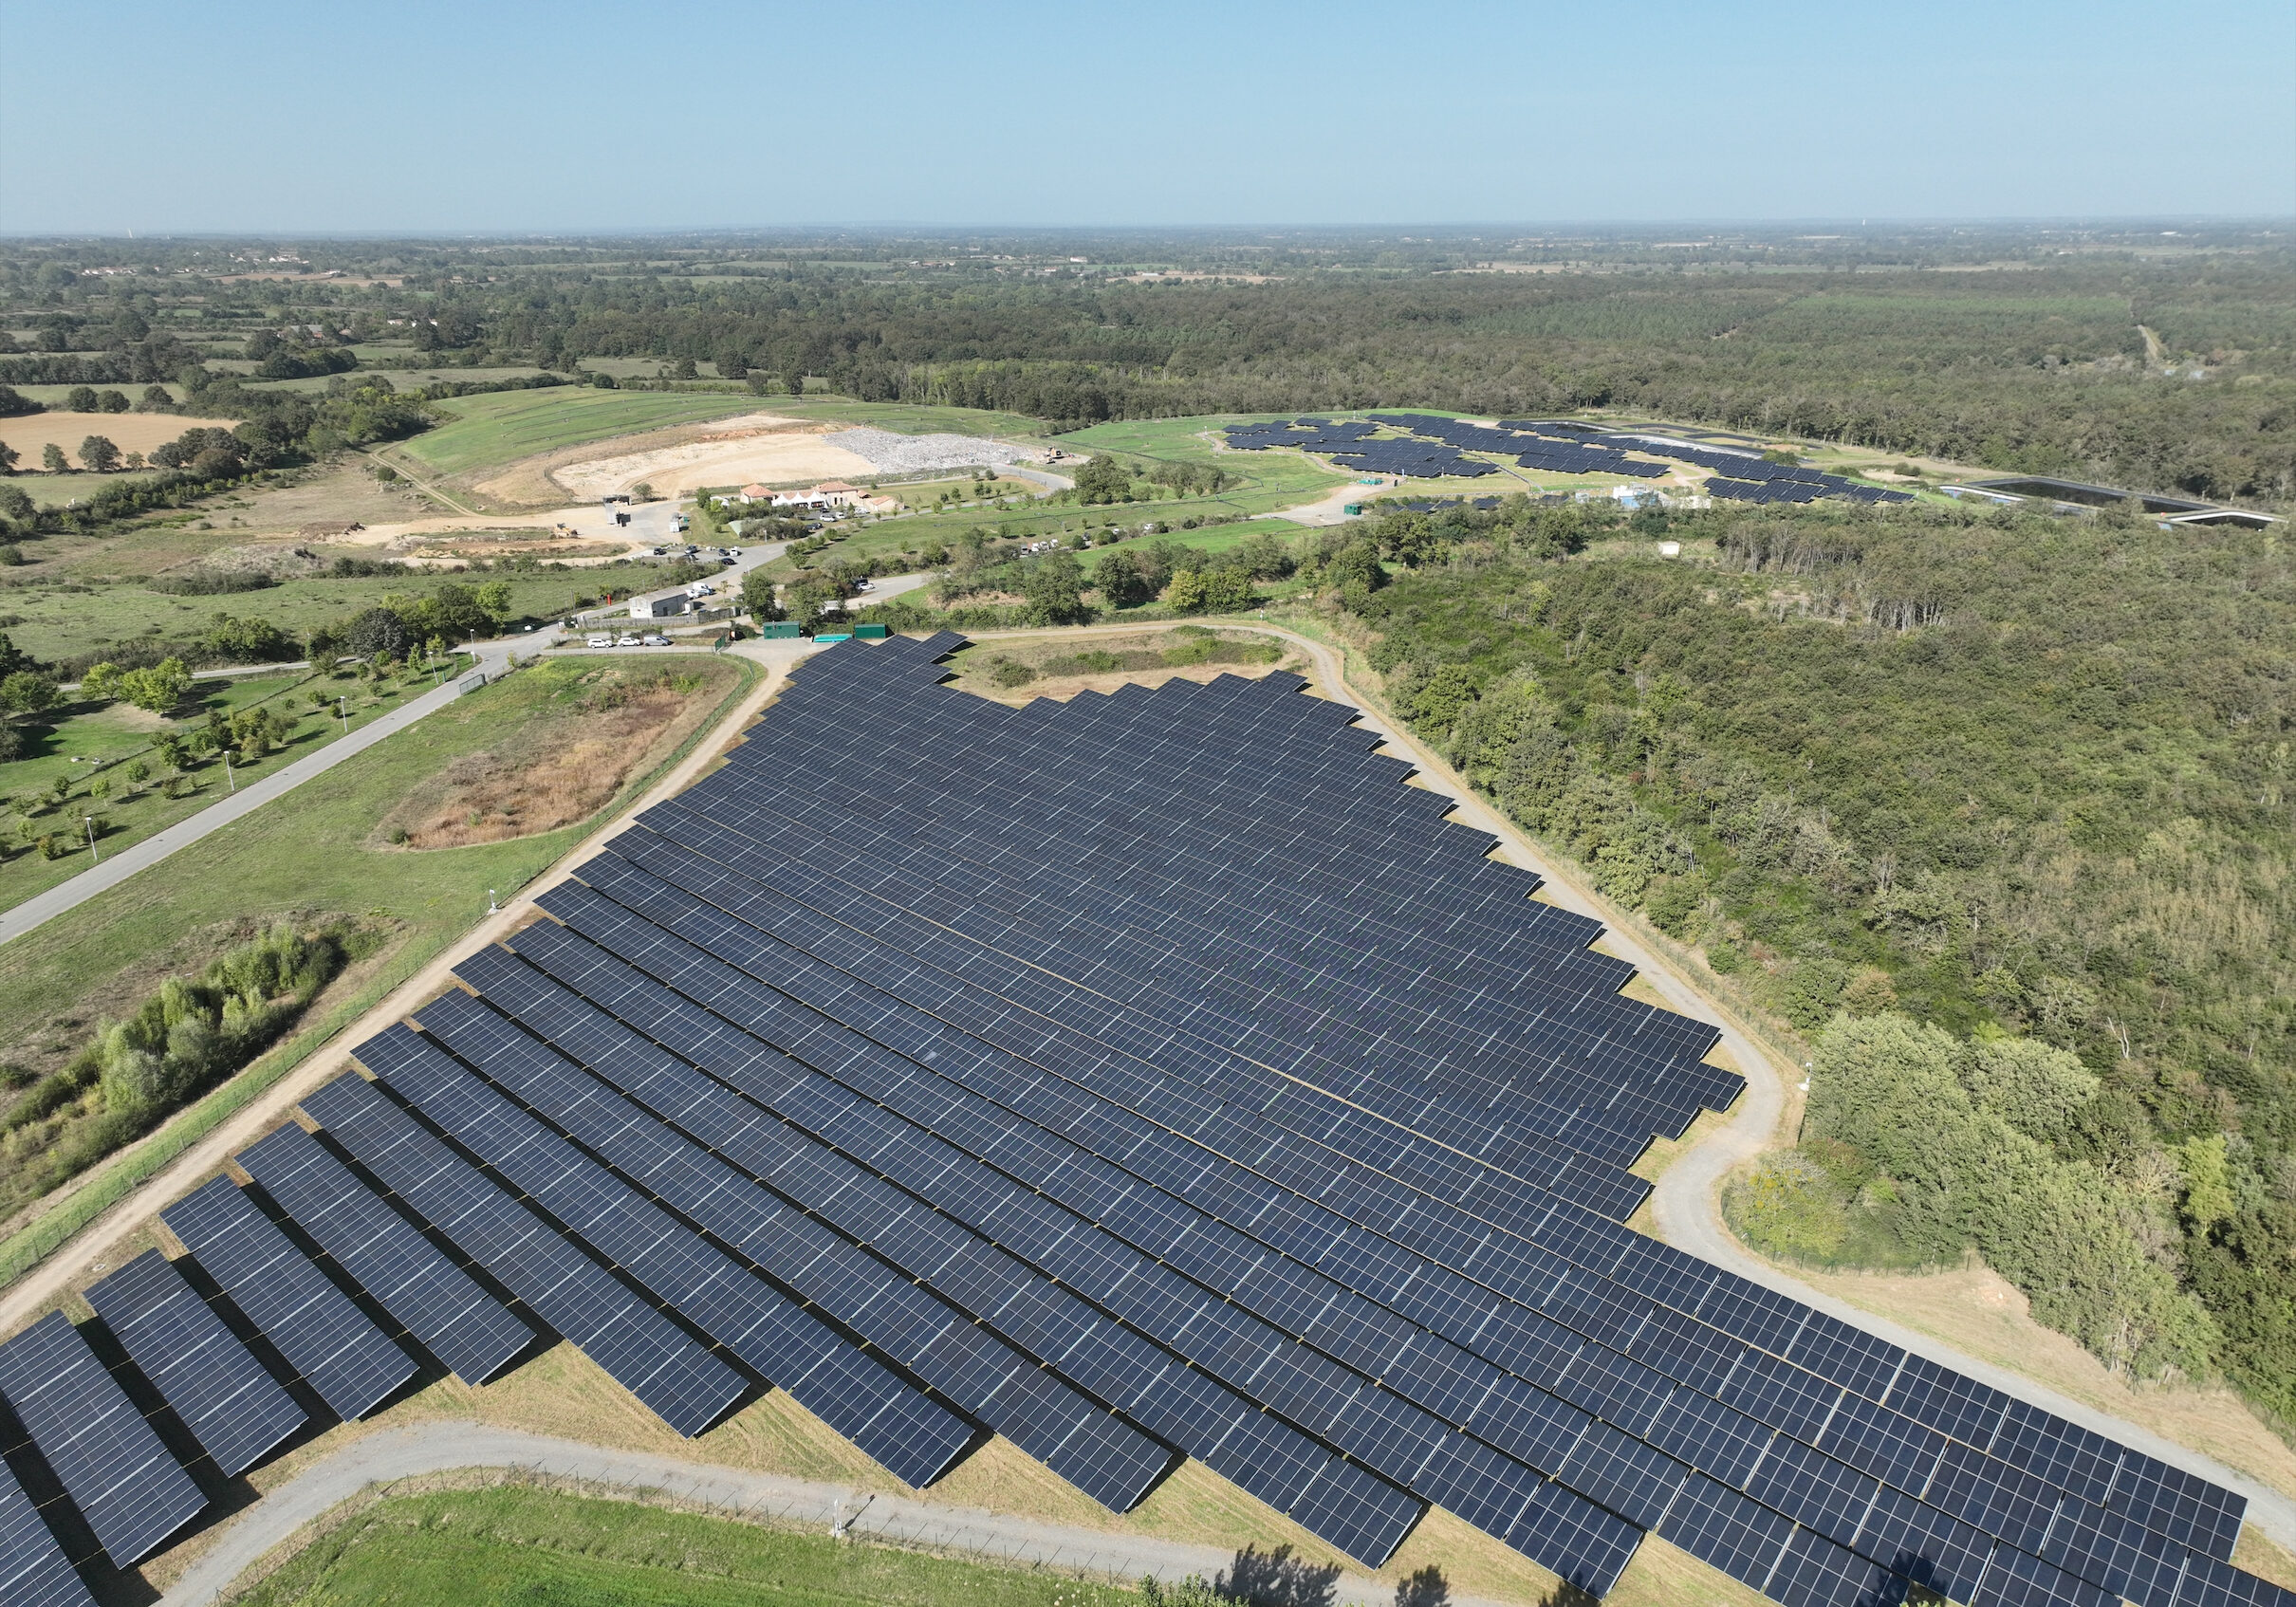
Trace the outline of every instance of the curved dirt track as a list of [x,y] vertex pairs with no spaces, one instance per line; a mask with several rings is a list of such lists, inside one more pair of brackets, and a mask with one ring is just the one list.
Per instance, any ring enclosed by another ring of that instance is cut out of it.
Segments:
[[[161,1599],[159,1607],[205,1607],[266,1554],[364,1488],[402,1479],[472,1468],[511,1468],[634,1492],[656,1492],[717,1509],[720,1515],[824,1532],[842,1524],[853,1537],[913,1548],[957,1552],[1015,1567],[1040,1568],[1129,1583],[1148,1574],[1173,1583],[1192,1574],[1210,1579],[1230,1563],[1232,1554],[1218,1548],[1008,1516],[906,1496],[858,1497],[849,1487],[782,1475],[697,1465],[646,1453],[612,1450],[523,1432],[456,1424],[438,1424],[380,1433],[357,1442],[302,1473],[249,1508]],[[1335,1598],[1349,1607],[1387,1607],[1395,1587],[1359,1576],[1342,1575]],[[1454,1596],[1456,1607],[1496,1607]]]

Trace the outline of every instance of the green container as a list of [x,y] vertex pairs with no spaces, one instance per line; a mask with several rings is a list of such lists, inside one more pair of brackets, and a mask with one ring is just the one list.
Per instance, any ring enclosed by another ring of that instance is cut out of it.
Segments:
[[1364,509],[1364,505],[1361,503],[1350,503],[1342,505],[1342,513],[1348,516],[1361,516]]
[[801,637],[801,628],[797,621],[787,620],[763,623],[757,627],[757,634],[763,639],[789,639]]
[[889,629],[885,624],[877,622],[858,623],[854,628],[852,634],[855,638],[880,640],[888,638]]

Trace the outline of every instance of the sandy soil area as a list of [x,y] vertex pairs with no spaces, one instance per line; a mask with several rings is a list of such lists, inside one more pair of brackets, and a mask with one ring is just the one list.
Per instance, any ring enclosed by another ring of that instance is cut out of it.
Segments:
[[0,419],[0,439],[21,454],[20,471],[39,468],[42,448],[53,442],[78,464],[80,444],[91,434],[109,438],[122,452],[148,452],[194,428],[233,428],[232,420],[191,417],[171,414],[51,412]]
[[569,464],[550,471],[549,478],[576,496],[595,497],[627,490],[639,483],[650,483],[657,494],[674,497],[702,487],[758,483],[773,485],[801,481],[868,476],[878,471],[868,459],[844,449],[828,445],[807,427],[776,420],[786,428],[754,430],[733,438],[709,438],[675,446]]

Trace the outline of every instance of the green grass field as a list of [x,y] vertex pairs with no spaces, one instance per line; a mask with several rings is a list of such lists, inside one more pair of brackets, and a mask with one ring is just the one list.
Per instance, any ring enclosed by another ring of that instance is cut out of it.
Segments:
[[[588,682],[613,667],[555,658],[475,693],[0,949],[0,1047],[78,1044],[93,1026],[84,1000],[117,991],[115,978],[202,965],[216,933],[298,912],[337,912],[392,922],[397,930],[389,955],[359,987],[312,1019],[287,1043],[175,1118],[157,1139],[108,1163],[65,1203],[0,1244],[0,1284],[16,1276],[92,1214],[239,1106],[417,969],[486,913],[490,888],[507,896],[549,865],[606,813],[649,784],[668,760],[626,781],[619,796],[585,822],[518,840],[420,852],[395,849],[378,839],[379,825],[391,810],[457,759],[514,740],[539,719],[571,711]],[[697,696],[717,709],[753,681],[756,671],[745,660],[668,655],[645,663],[704,675]]]
[[244,1607],[324,1603],[332,1607],[839,1607],[847,1603],[912,1607],[1111,1607],[1139,1599],[1135,1594],[1040,1571],[1011,1570],[633,1505],[516,1487],[386,1498],[320,1539],[240,1599]]
[[398,450],[437,474],[464,473],[542,453],[636,433],[765,410],[766,399],[742,395],[638,392],[565,386],[543,390],[511,392],[459,397],[435,405],[453,419],[400,444]]
[[427,573],[358,579],[305,579],[256,591],[207,597],[179,597],[124,584],[75,590],[61,586],[14,590],[4,596],[8,633],[21,650],[50,659],[142,640],[184,641],[200,637],[217,612],[266,620],[295,637],[380,603],[387,593],[419,598],[445,583],[475,584],[499,578],[510,583],[512,616],[520,619],[562,619],[575,598],[611,588],[619,593],[648,584],[650,565],[633,564],[570,571],[471,575]]
[[[0,810],[0,825],[10,833],[0,840],[0,909],[10,908],[91,866],[86,847],[52,861],[14,835],[14,820],[26,819],[34,832],[74,836],[90,814],[104,816],[109,826],[97,846],[107,857],[206,807],[225,796],[231,783],[220,756],[198,761],[187,773],[193,790],[171,800],[151,784],[133,796],[124,773],[126,764],[140,759],[153,769],[155,783],[164,771],[153,753],[152,739],[162,727],[158,719],[121,702],[76,712],[49,728],[30,728],[27,756],[0,766],[0,799],[17,799],[13,815]],[[210,711],[226,713],[266,703],[301,719],[287,743],[252,766],[232,760],[241,785],[308,755],[347,732],[331,700],[322,715],[307,699],[312,689],[344,696],[349,730],[357,730],[435,684],[431,675],[417,675],[378,688],[352,675],[316,676],[303,671],[199,682],[194,697],[173,724],[185,731],[202,723]],[[61,778],[73,784],[68,798],[57,808],[33,802]],[[109,783],[110,796],[99,801],[88,790],[99,780]]]

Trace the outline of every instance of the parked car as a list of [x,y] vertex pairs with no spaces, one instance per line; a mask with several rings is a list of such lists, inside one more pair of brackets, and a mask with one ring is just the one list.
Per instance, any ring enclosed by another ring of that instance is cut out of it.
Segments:
[[631,647],[640,645],[639,637],[634,634],[624,633],[616,641],[614,645],[620,647]]
[[611,647],[613,643],[611,637],[602,635],[592,635],[587,639],[587,647],[594,649],[600,649]]
[[646,636],[644,639],[644,645],[653,646],[673,646],[671,638],[665,634],[657,632]]

